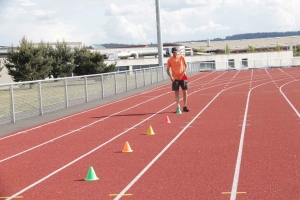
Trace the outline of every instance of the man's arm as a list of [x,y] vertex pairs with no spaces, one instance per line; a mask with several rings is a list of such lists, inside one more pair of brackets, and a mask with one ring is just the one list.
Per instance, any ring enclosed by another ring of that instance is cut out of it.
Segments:
[[185,68],[184,73],[185,75],[188,68],[188,66],[186,62],[184,57],[183,56],[184,62],[184,66]]
[[169,76],[171,81],[172,81],[173,83],[174,79],[170,73],[170,67],[167,66],[167,71],[166,69],[168,76]]

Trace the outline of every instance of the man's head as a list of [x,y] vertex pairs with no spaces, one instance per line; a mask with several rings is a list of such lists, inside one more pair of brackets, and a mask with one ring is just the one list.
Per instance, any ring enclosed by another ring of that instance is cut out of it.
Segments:
[[178,48],[176,47],[172,47],[172,50],[171,50],[174,56],[176,56],[178,53]]

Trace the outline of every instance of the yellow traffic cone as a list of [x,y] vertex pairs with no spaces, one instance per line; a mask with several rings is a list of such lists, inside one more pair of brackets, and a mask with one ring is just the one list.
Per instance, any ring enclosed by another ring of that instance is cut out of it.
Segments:
[[147,135],[154,135],[155,134],[151,126],[149,126],[147,133]]
[[87,181],[91,181],[98,180],[99,179],[96,174],[92,166],[90,166],[90,167],[87,174],[86,178],[83,180]]
[[128,142],[127,143],[127,140],[125,144],[122,152],[133,152],[133,151],[130,146]]

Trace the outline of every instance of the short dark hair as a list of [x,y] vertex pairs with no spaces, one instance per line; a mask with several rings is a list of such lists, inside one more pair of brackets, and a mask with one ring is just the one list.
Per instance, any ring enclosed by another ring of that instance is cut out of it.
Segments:
[[172,51],[171,49],[172,53],[179,50],[178,49],[177,47],[172,47]]

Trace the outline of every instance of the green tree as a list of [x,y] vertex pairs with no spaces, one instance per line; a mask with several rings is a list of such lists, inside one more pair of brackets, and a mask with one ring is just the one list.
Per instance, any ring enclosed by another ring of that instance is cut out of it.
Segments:
[[300,45],[299,48],[298,46],[294,52],[294,56],[300,56]]
[[252,53],[255,52],[255,48],[251,45],[248,45],[248,52]]
[[[2,62],[1,61],[0,59],[0,73],[2,71],[3,67],[1,67]],[[1,73],[0,76],[1,78]]]
[[5,61],[5,67],[7,68],[9,76],[12,76],[13,80],[17,82],[22,81],[29,81],[45,79],[49,74],[51,70],[52,59],[47,55],[47,50],[46,45],[42,42],[36,47],[24,37],[20,40],[20,46],[15,49],[12,45],[8,51],[8,55]]
[[228,44],[226,44],[225,53],[226,54],[230,54],[231,52],[231,50]]
[[204,53],[206,52],[205,48],[201,47],[199,50],[199,52]]
[[276,51],[280,51],[281,49],[280,45],[277,44],[275,48]]
[[61,43],[57,41],[55,48],[48,44],[47,47],[49,51],[49,55],[53,58],[52,67],[51,73],[49,75],[49,79],[52,75],[53,78],[64,77],[72,73],[75,67],[73,60],[74,58],[74,54],[75,53],[71,52],[71,48],[67,46],[67,44],[65,41],[61,42]]
[[104,63],[104,59],[102,55],[98,52],[91,53],[93,52],[88,51],[86,47],[81,47],[83,48],[75,48],[74,57],[74,62],[75,66],[74,73],[77,75],[85,75],[94,74],[105,73],[113,71],[116,65],[116,64],[117,63],[108,65]]

